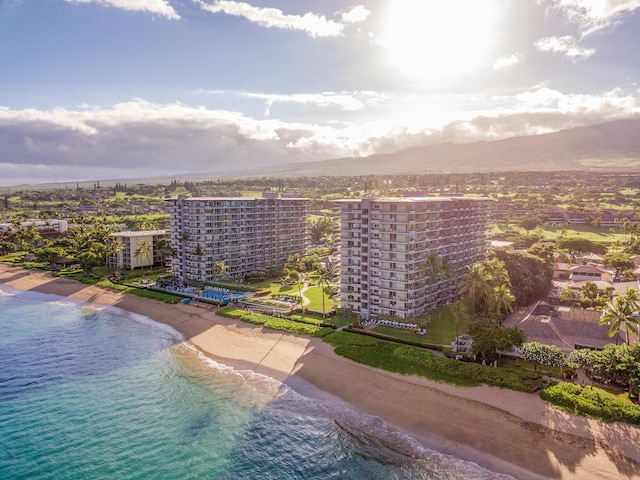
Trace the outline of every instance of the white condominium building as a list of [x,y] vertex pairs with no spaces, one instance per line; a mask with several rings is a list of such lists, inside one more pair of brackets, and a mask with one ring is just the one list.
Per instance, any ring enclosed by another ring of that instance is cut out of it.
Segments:
[[307,224],[308,198],[250,198],[232,197],[228,198],[214,197],[186,198],[167,198],[169,204],[171,239],[172,246],[177,250],[177,255],[173,260],[173,275],[183,280],[213,281],[221,277],[219,267],[221,261],[227,269],[223,276],[239,278],[257,271],[284,265],[289,257],[294,253],[304,254],[309,241],[309,232]]
[[[162,253],[157,247],[158,240],[162,238],[169,238],[169,233],[165,230],[151,230],[147,231],[128,231],[112,233],[109,237],[108,242],[119,240],[121,247],[118,251],[108,256],[107,261],[108,267],[112,269],[134,269],[140,267],[146,267],[154,265],[164,265],[165,260],[162,255]],[[149,248],[140,248],[144,241]]]
[[[414,197],[347,200],[339,200],[341,215],[340,239],[341,243],[341,306],[359,314],[364,319],[381,315],[402,318],[412,318],[455,300],[461,276],[468,271],[467,266],[485,259],[487,248],[486,232],[490,199],[457,197]],[[443,261],[447,268],[437,267],[438,260]]]

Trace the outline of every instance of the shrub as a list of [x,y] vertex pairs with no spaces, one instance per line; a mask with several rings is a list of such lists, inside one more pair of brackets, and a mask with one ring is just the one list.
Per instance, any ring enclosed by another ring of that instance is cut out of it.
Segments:
[[335,332],[324,339],[335,347],[335,352],[340,355],[363,364],[407,375],[417,375],[437,381],[455,384],[461,386],[474,386],[484,384],[508,388],[521,391],[532,392],[540,388],[543,381],[541,377],[527,372],[504,368],[494,368],[472,363],[458,361],[436,355],[429,351],[420,348],[380,341],[372,337],[346,332]]
[[552,386],[540,392],[540,397],[563,410],[580,415],[601,420],[607,422],[620,421],[640,426],[640,407],[624,401],[602,389],[596,387],[584,386],[564,382]]
[[326,336],[324,340],[329,343],[334,347],[337,347],[342,345],[353,346],[376,346],[379,342],[374,338],[354,333],[345,332],[344,330],[339,332],[334,332],[330,335]]

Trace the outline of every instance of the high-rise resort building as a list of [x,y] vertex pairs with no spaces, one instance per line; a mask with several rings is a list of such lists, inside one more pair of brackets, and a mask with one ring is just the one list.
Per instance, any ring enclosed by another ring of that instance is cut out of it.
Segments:
[[489,213],[490,198],[440,197],[411,197],[347,200],[339,200],[341,214],[340,218],[341,268],[340,274],[341,306],[354,312],[364,319],[381,316],[412,318],[456,300],[460,278],[473,263],[484,260],[487,252],[486,232]]
[[171,242],[177,253],[172,263],[173,275],[183,280],[215,281],[221,277],[220,264],[225,266],[224,277],[241,278],[254,272],[284,265],[289,257],[295,253],[304,254],[309,242],[309,230],[307,224],[308,198],[274,198],[210,197],[188,198],[179,197],[167,199],[169,203]]

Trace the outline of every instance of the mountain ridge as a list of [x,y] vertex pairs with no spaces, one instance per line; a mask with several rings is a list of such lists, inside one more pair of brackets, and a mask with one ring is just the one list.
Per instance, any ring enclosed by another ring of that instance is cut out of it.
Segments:
[[263,169],[253,169],[251,175],[286,176],[355,175],[380,174],[423,174],[449,172],[465,173],[489,171],[529,170],[550,171],[573,170],[616,171],[640,170],[640,118],[632,118],[529,136],[520,136],[497,140],[486,140],[469,143],[443,143],[431,145],[409,147],[394,153],[372,155],[365,157],[349,157],[268,167]]

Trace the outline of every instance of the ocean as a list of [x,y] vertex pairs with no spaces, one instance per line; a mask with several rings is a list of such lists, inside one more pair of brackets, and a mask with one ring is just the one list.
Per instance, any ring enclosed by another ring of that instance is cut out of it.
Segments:
[[0,479],[30,479],[236,479],[507,479],[511,477],[490,472],[474,464],[423,448],[409,436],[389,431],[382,419],[353,412],[339,401],[313,399],[300,394],[270,378],[215,363],[181,341],[180,335],[169,327],[142,316],[109,307],[78,303],[66,298],[34,292],[19,292],[0,284]]

